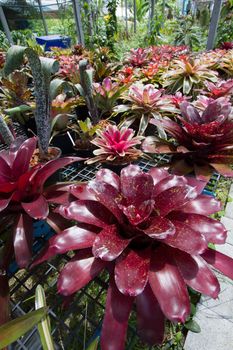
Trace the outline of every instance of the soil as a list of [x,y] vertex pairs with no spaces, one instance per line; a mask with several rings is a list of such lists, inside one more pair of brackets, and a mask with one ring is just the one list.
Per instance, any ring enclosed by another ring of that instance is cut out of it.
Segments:
[[44,164],[49,161],[55,159],[59,158],[61,155],[61,151],[59,148],[55,147],[49,147],[48,152],[48,153],[41,156],[40,151],[38,148],[35,150],[33,154],[31,159],[30,164],[31,167],[35,166],[39,164]]

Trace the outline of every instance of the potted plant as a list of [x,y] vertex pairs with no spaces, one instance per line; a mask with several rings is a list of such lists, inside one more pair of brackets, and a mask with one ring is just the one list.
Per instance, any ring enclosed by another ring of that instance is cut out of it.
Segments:
[[64,222],[57,219],[57,215],[51,214],[50,207],[50,203],[57,204],[67,202],[69,195],[67,191],[67,184],[47,186],[47,179],[59,169],[74,162],[82,160],[81,158],[75,157],[67,157],[49,161],[43,165],[31,166],[31,160],[37,144],[37,139],[34,137],[24,141],[19,138],[15,139],[11,144],[9,150],[0,151],[0,203],[1,221],[4,220],[5,224],[2,222],[3,227],[10,224],[8,235],[1,235],[2,244],[0,254],[0,262],[1,280],[5,279],[0,285],[0,297],[2,297],[0,315],[7,309],[6,303],[9,302],[7,282],[7,272],[10,263],[14,256],[17,263],[20,268],[26,267],[30,263],[32,255],[33,233],[33,224],[34,220],[48,220],[50,225],[57,230],[66,227]]
[[165,118],[159,121],[154,119],[150,122],[161,127],[174,139],[170,141],[160,139],[156,137],[149,137],[144,140],[142,149],[146,152],[151,153],[170,153],[172,157],[169,165],[173,172],[177,174],[187,174],[194,172],[197,178],[201,180],[208,180],[213,172],[216,171],[225,176],[233,177],[233,171],[230,166],[233,162],[233,123],[231,117],[232,107],[227,98],[219,98],[215,100],[210,99],[206,108],[202,111],[199,110],[190,103],[186,102],[180,103],[181,115],[178,119],[179,121],[172,120]]
[[113,349],[124,350],[128,321],[132,307],[136,309],[138,334],[143,341],[151,345],[163,343],[166,319],[176,323],[185,321],[190,313],[190,302],[187,286],[216,299],[221,288],[212,267],[233,279],[233,259],[207,246],[211,243],[220,244],[225,243],[227,232],[222,223],[207,216],[221,210],[221,203],[212,197],[200,194],[196,187],[188,186],[186,178],[169,174],[165,169],[152,168],[148,173],[144,173],[138,166],[131,165],[121,170],[120,176],[107,169],[98,170],[95,178],[88,183],[74,184],[70,189],[70,193],[77,198],[68,205],[61,206],[55,211],[67,219],[75,220],[76,224],[51,238],[47,246],[35,260],[34,265],[40,264],[58,254],[62,254],[71,250],[76,252],[72,259],[67,263],[60,273],[58,280],[58,292],[64,296],[72,295],[105,270],[109,273],[109,285],[107,295],[105,312],[101,334],[101,350]]
[[54,84],[52,92],[50,88],[51,74],[54,74],[58,70],[59,66],[58,62],[52,59],[44,57],[39,57],[36,51],[29,47],[16,46],[14,45],[9,48],[7,53],[6,62],[3,71],[4,76],[7,76],[20,67],[24,59],[24,55],[26,55],[30,66],[34,82],[35,102],[36,102],[35,109],[35,119],[38,137],[39,149],[35,153],[35,162],[43,162],[60,156],[61,152],[58,148],[49,148],[49,144],[51,129],[50,119],[51,101],[54,93],[54,89],[58,89],[56,84]]
[[92,153],[96,156],[86,161],[87,164],[92,164],[98,162],[103,163],[105,167],[109,167],[115,169],[113,170],[118,171],[127,164],[134,161],[138,159],[142,154],[141,150],[137,149],[135,146],[141,144],[142,136],[135,136],[134,137],[135,133],[133,129],[123,127],[121,129],[114,125],[109,125],[103,129],[97,129],[96,132],[97,136],[90,142],[98,147]]

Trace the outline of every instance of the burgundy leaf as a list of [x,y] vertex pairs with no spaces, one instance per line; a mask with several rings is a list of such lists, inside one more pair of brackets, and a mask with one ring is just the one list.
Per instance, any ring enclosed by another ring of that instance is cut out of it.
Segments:
[[77,225],[66,229],[58,234],[52,237],[49,241],[47,245],[39,254],[34,261],[31,267],[33,267],[43,262],[52,258],[57,254],[62,254],[67,252],[67,251],[87,248],[91,247],[96,237],[96,233],[85,229]]
[[21,205],[28,215],[35,219],[44,219],[48,216],[49,212],[49,207],[47,202],[45,198],[41,195],[39,195],[34,201],[26,203],[27,202],[22,202]]
[[162,192],[170,188],[177,186],[183,186],[187,184],[187,179],[184,177],[173,175],[169,175],[154,186],[153,193],[153,198],[158,195]]
[[37,139],[36,137],[32,137],[23,142],[19,148],[17,152],[17,154],[12,165],[12,173],[14,177],[14,178],[18,178],[21,174],[25,173],[29,168],[30,161],[35,150],[36,149]]
[[198,124],[202,124],[203,122],[203,121],[199,113],[198,114],[198,110],[189,103],[187,102],[182,102],[180,105],[180,109],[182,114],[186,119],[189,123],[194,124],[194,123]]
[[91,255],[90,251],[86,252],[80,250],[71,261],[67,263],[61,272],[59,276],[58,283],[58,290],[60,294],[67,296],[72,294],[79,290],[98,275],[105,267],[107,263],[100,259],[96,259]]
[[88,183],[88,189],[89,191],[94,193],[97,200],[112,212],[114,216],[118,219],[119,222],[123,223],[124,221],[124,217],[116,202],[118,198],[120,195],[118,191],[116,188],[109,184],[102,181],[93,180]]
[[187,213],[191,213],[205,215],[210,215],[219,211],[223,208],[221,202],[210,196],[206,195],[199,195],[198,197],[192,200],[182,207],[179,209],[183,212]]
[[96,237],[93,246],[92,250],[93,254],[96,258],[100,258],[103,260],[110,261],[116,259],[128,245],[130,243],[131,239],[122,238],[119,233],[118,229],[115,225],[111,225],[104,228]]
[[50,212],[46,219],[47,222],[52,228],[56,233],[59,233],[64,230],[70,226],[70,222],[66,219],[61,216],[60,214],[52,212]]
[[189,254],[182,252],[178,250],[175,250],[173,256],[180,271],[184,279],[188,286],[199,292],[209,296],[216,299],[220,291],[220,286],[218,280],[215,275],[208,266],[206,262],[199,256],[190,256]]
[[13,241],[14,245],[15,257],[16,261],[20,268],[22,268],[26,267],[29,263],[31,259],[32,253],[32,243],[33,239],[32,235],[33,231],[32,220],[29,216],[24,214],[21,214],[17,217],[14,232]]
[[48,203],[59,204],[64,205],[68,205],[70,201],[70,189],[72,185],[70,184],[56,184],[51,186],[50,186],[44,191],[43,195],[46,199]]
[[148,220],[149,226],[148,228],[144,229],[143,228],[143,232],[153,239],[164,239],[171,235],[174,235],[175,233],[175,227],[171,221],[166,218],[164,218],[157,216],[159,217],[154,217],[150,220]]
[[153,188],[153,179],[151,175],[142,172],[137,169],[137,166],[131,165],[121,171],[121,191],[123,195],[126,199],[128,204],[132,204],[136,206],[141,204],[141,203],[150,199],[152,194]]
[[48,162],[39,169],[33,180],[34,186],[36,190],[42,189],[44,184],[48,178],[58,170],[72,163],[85,160],[84,158],[76,157],[65,157],[63,158],[59,158],[55,160],[52,160]]
[[10,297],[8,281],[8,276],[6,275],[0,275],[0,326],[1,326],[7,322],[9,321],[10,315]]
[[168,249],[161,247],[152,254],[152,258],[150,270],[149,275],[149,282],[153,292],[157,299],[163,312],[168,319],[174,322],[184,322],[188,316],[190,312],[190,305],[189,298],[186,286],[184,280],[174,262]]
[[176,186],[168,189],[164,191],[154,198],[155,200],[155,207],[158,212],[160,216],[165,216],[170,212],[184,205],[197,196],[197,193],[195,189],[187,185],[183,186]]
[[83,200],[96,200],[95,194],[90,192],[87,187],[88,187],[88,184],[86,183],[79,183],[79,184],[71,186],[70,193],[77,198]]
[[209,181],[203,180],[199,180],[196,178],[191,176],[187,176],[186,178],[187,182],[188,185],[192,187],[194,187],[198,194],[201,194],[205,187],[208,182]]
[[5,159],[1,157],[1,153],[3,152],[0,152],[0,184],[5,184],[10,181],[12,172],[11,173],[11,169]]
[[137,314],[137,328],[138,334],[142,341],[149,344],[149,345],[160,344],[162,343],[164,338],[165,322],[164,315],[162,312],[158,302],[154,294],[153,293],[149,284],[148,283],[144,290],[141,294],[137,296],[136,300]]
[[210,163],[211,166],[219,173],[224,176],[229,177],[233,177],[233,171],[229,165],[225,164]]
[[207,242],[211,242],[217,244],[221,244],[225,243],[227,235],[227,232],[223,224],[217,220],[204,216],[205,215],[195,214],[184,213],[182,212],[178,211],[170,214],[169,217],[172,220],[174,220],[182,222],[189,226],[192,229],[200,234],[204,235],[205,238]]
[[202,256],[208,264],[212,265],[214,268],[218,270],[231,279],[233,279],[233,259],[215,250],[208,248],[202,255]]
[[100,169],[96,174],[96,179],[99,181],[103,181],[110,184],[119,191],[120,189],[120,180],[119,176],[112,171],[108,169]]
[[59,214],[68,219],[72,219],[81,222],[93,225],[100,227],[105,227],[112,224],[115,221],[113,216],[106,207],[105,207],[100,203],[96,201],[88,200],[80,200],[72,202],[69,206],[65,207],[66,206],[61,206],[56,210]]
[[3,211],[9,204],[13,196],[13,194],[11,194],[6,197],[8,198],[0,198],[0,211]]
[[191,227],[185,223],[178,221],[172,220],[173,225],[174,224],[176,232],[173,236],[168,236],[165,240],[166,244],[184,251],[190,254],[196,255],[199,254],[203,253],[204,251],[207,247],[207,242],[204,236],[199,232],[194,231]]
[[[213,173],[213,169],[209,164],[201,165],[194,164],[194,169],[196,177],[196,179],[201,183],[199,184],[203,183],[203,189],[205,188],[204,184],[207,184],[211,177]],[[200,191],[199,193],[201,193]]]
[[125,350],[125,343],[128,321],[134,298],[126,296],[119,292],[115,284],[113,276],[110,280],[107,297],[105,312],[101,334],[101,350]]
[[136,225],[137,225],[146,220],[150,215],[154,208],[154,200],[148,200],[143,202],[138,205],[126,205],[126,206],[119,204],[119,207],[123,212],[130,222],[131,224]]
[[116,261],[115,272],[115,281],[118,288],[123,295],[135,296],[139,295],[144,289],[146,285],[148,280],[148,276],[150,260],[151,251],[150,249],[138,250],[140,251],[126,249]]

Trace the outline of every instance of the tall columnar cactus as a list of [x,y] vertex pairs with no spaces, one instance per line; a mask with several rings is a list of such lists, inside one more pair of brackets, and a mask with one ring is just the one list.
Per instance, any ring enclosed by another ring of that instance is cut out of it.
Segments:
[[0,134],[2,138],[5,143],[5,144],[9,145],[13,142],[14,138],[8,126],[3,117],[3,116],[0,115]]
[[50,87],[51,74],[55,73],[58,70],[59,66],[58,62],[52,59],[43,57],[39,57],[37,53],[32,49],[27,47],[17,46],[14,45],[8,50],[7,55],[6,62],[3,73],[6,76],[12,73],[16,69],[18,69],[23,62],[24,56],[25,54],[27,56],[31,69],[34,82],[35,90],[36,107],[35,112],[35,119],[37,128],[37,132],[39,143],[40,152],[42,157],[46,155],[48,151],[49,142],[51,125],[50,124],[50,108],[51,104]]
[[90,115],[91,118],[94,124],[98,122],[98,112],[94,101],[93,92],[93,70],[87,68],[88,62],[88,61],[84,59],[79,62],[80,78],[82,90],[83,98],[84,96]]

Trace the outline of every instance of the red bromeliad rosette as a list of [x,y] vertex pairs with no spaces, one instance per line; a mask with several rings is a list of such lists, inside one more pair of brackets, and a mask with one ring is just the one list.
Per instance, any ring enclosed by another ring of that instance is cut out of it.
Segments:
[[12,221],[13,225],[13,232],[8,238],[8,242],[5,248],[5,256],[0,263],[0,267],[6,269],[14,254],[19,267],[26,267],[31,260],[33,237],[33,219],[40,220],[49,218],[50,224],[54,224],[54,213],[50,218],[49,207],[49,203],[59,204],[63,204],[67,203],[69,193],[67,191],[70,185],[64,184],[45,187],[46,180],[59,169],[76,161],[83,160],[82,158],[74,157],[69,157],[52,160],[44,164],[32,167],[30,165],[30,161],[37,144],[37,138],[33,137],[25,141],[19,138],[12,143],[9,150],[0,151],[0,205],[1,219],[5,218],[8,223]]
[[233,260],[216,251],[208,249],[208,243],[223,244],[226,239],[226,230],[220,222],[206,216],[221,210],[221,203],[214,198],[200,194],[198,187],[191,187],[184,177],[171,175],[164,169],[155,168],[146,173],[142,172],[138,166],[130,165],[122,170],[120,177],[108,169],[98,170],[95,179],[86,184],[74,185],[70,192],[78,199],[65,206],[60,206],[57,210],[63,217],[77,221],[76,225],[53,237],[34,263],[36,265],[56,255],[72,250],[78,250],[72,260],[68,262],[61,272],[58,282],[59,293],[68,296],[79,290],[100,273],[104,268],[108,268],[110,278],[101,338],[101,350],[119,349],[124,349],[128,320],[133,303],[136,302],[138,332],[142,340],[150,344],[161,343],[163,339],[165,318],[175,322],[184,322],[190,313],[190,304],[187,286],[216,299],[220,289],[218,281],[209,264],[233,279]]

